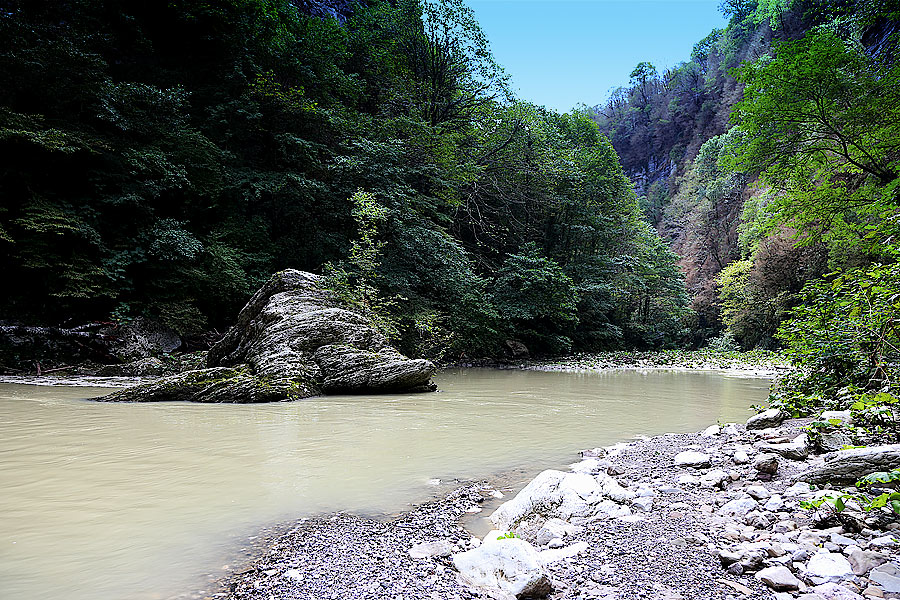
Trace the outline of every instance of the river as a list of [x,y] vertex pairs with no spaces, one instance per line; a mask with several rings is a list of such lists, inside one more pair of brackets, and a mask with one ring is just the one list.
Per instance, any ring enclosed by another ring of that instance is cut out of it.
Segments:
[[473,369],[442,372],[436,379],[441,391],[433,394],[378,396],[336,396],[265,405],[107,404],[86,399],[110,392],[108,388],[0,384],[0,598],[12,600],[163,600],[201,587],[208,579],[224,575],[252,534],[269,523],[326,511],[345,510],[374,514],[394,512],[436,494],[435,480],[487,477],[513,468],[530,474],[576,461],[579,449],[608,444],[643,434],[697,431],[712,423],[746,420],[749,405],[765,401],[769,380],[728,376],[714,372],[614,371],[595,373],[554,373]]

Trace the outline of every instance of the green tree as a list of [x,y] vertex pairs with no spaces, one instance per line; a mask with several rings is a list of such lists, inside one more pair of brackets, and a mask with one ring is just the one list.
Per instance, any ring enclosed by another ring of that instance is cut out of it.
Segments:
[[760,173],[766,183],[781,192],[772,205],[781,222],[802,230],[813,228],[821,232],[833,228],[838,220],[852,225],[855,215],[881,216],[896,206],[900,142],[900,65],[875,62],[857,46],[826,30],[808,33],[801,41],[776,43],[773,57],[746,64],[736,72],[737,79],[745,84],[743,100],[736,106],[732,119],[746,136],[732,147],[732,157],[723,161],[730,169],[750,174]]

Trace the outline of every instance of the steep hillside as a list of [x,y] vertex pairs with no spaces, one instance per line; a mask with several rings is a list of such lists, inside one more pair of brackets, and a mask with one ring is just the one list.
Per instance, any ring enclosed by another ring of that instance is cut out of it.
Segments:
[[[730,142],[726,135],[733,125],[732,111],[743,96],[743,85],[735,77],[735,68],[772,54],[773,44],[800,39],[811,30],[823,26],[839,30],[845,38],[861,40],[873,53],[888,47],[895,27],[882,9],[870,3],[846,1],[825,3],[812,0],[785,0],[778,2],[734,1],[722,4],[730,20],[725,30],[716,30],[695,45],[689,60],[661,74],[649,63],[640,63],[631,74],[629,86],[617,89],[606,104],[593,108],[593,118],[608,135],[640,197],[646,216],[677,253],[698,318],[696,343],[719,332],[723,325],[716,279],[727,265],[750,256],[761,239],[754,230],[753,214],[744,215],[746,206],[751,213],[766,202],[768,191],[753,172],[736,173],[719,168]],[[784,288],[771,290],[774,295],[795,296],[807,279],[821,274],[826,262],[823,249],[787,250],[793,245],[782,242],[795,232],[784,231],[763,242],[767,252],[777,254],[786,267],[803,273]],[[780,319],[774,314],[762,333],[744,340],[744,345],[772,345],[772,335]],[[789,301],[773,311],[783,313],[791,306]]]

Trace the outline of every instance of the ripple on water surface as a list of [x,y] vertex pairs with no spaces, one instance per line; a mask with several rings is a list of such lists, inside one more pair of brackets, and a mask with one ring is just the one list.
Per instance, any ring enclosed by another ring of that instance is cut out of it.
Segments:
[[745,420],[750,405],[765,400],[769,380],[729,377],[710,372],[618,371],[599,373],[549,373],[521,371],[469,370],[442,372],[437,379],[442,391],[436,394],[331,397],[265,405],[109,404],[86,400],[110,389],[0,384],[0,598],[42,598],[144,600],[167,597],[201,586],[203,573],[219,572],[248,534],[265,523],[330,510],[395,511],[434,492],[428,480],[479,477],[510,468],[542,469],[572,462],[581,448],[607,444],[641,434],[699,430],[713,422]]

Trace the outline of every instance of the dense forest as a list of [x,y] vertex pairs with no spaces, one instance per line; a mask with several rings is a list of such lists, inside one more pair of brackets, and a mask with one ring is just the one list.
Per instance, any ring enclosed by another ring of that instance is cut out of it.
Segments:
[[534,353],[708,345],[718,349],[783,348],[803,367],[780,391],[794,405],[818,397],[895,393],[900,296],[897,186],[900,179],[900,8],[887,0],[727,0],[721,5],[730,22],[696,44],[688,60],[662,73],[642,61],[605,104],[561,114],[514,97],[481,29],[463,0],[328,1],[252,0],[126,3],[119,0],[7,1],[0,17],[0,261],[8,283],[0,314],[8,323],[53,324],[152,317],[187,335],[227,326],[238,308],[270,273],[289,267],[322,273],[335,292],[375,316],[382,329],[411,355],[439,358],[501,354],[521,341]]
[[560,114],[514,98],[470,9],[461,0],[336,2],[249,0],[132,3],[120,0],[6,1],[0,17],[0,266],[7,284],[0,315],[9,322],[44,325],[102,320],[122,322],[142,315],[160,320],[185,336],[226,326],[256,287],[274,272],[289,267],[325,274],[335,290],[374,314],[405,351],[420,356],[498,355],[513,338],[539,354],[627,346],[671,346],[685,339],[691,311],[676,256],[647,222],[613,148],[586,111]]

